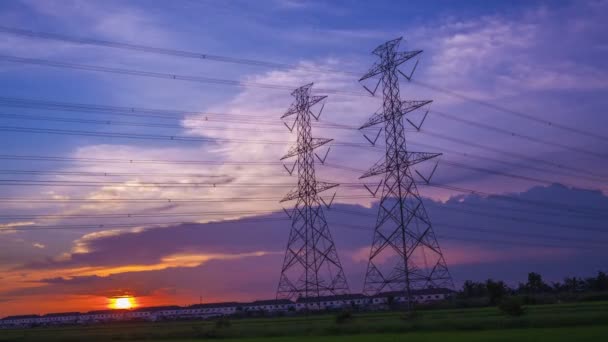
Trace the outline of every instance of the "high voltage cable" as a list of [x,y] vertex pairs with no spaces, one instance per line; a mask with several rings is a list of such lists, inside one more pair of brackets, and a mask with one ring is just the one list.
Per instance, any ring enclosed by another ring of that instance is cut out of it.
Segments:
[[[98,181],[46,180],[33,180],[11,179],[0,179],[0,185],[19,185],[58,186],[72,186],[95,187],[102,185],[120,185],[126,187],[147,187],[170,188],[181,188],[185,187],[190,188],[204,187],[211,188],[230,188],[267,187],[271,188],[276,187],[282,188],[287,187],[295,187],[297,184],[277,183],[223,183],[219,182],[215,183],[211,182],[172,183],[164,182],[138,182],[126,183],[123,181]],[[346,184],[342,183],[341,187],[362,187],[357,183]]]
[[[279,166],[283,163],[273,161],[257,162],[212,161],[198,160],[167,160],[145,159],[127,159],[105,158],[81,158],[67,157],[19,155],[0,155],[0,159],[23,160],[46,161],[69,162],[115,163],[118,164],[172,164],[195,165],[275,165]],[[438,187],[450,190],[484,196],[492,196],[495,198],[511,198],[511,200],[526,201],[508,196],[469,189],[445,185],[430,184],[431,187]],[[365,170],[348,167],[341,165],[334,165],[327,163],[325,166],[354,172],[363,173]],[[535,200],[531,202],[537,203]]]
[[[22,118],[30,120],[82,123],[89,124],[96,124],[108,126],[124,126],[147,127],[174,128],[186,129],[187,128],[203,128],[207,130],[218,130],[223,131],[228,130],[255,132],[275,132],[289,134],[287,132],[276,130],[255,130],[233,127],[224,128],[220,127],[211,127],[205,126],[187,127],[180,125],[174,125],[147,123],[128,122],[107,120],[76,119],[72,118],[62,118],[42,116],[23,115],[11,114],[4,114],[0,113],[0,117],[18,118]],[[422,131],[422,133],[428,133],[440,138],[454,141],[457,139],[448,136]],[[479,148],[481,145],[468,142],[458,139],[459,143],[468,145]],[[607,156],[589,151],[587,151],[589,155],[603,159],[607,157]],[[535,158],[531,160],[539,161],[556,165],[561,165]],[[572,170],[582,171],[581,169],[566,167]],[[493,148],[484,147],[484,149],[489,149],[495,151]],[[521,154],[519,158],[525,158]],[[502,153],[511,153],[503,151]],[[180,136],[178,140],[182,140]],[[113,134],[112,132],[107,134]]]
[[[526,233],[503,230],[499,230],[477,227],[473,227],[458,225],[447,223],[437,223],[433,223],[436,225],[454,229],[474,232],[492,234],[501,235],[510,237],[514,236],[518,236],[530,238],[536,238],[570,242],[587,243],[604,245],[608,244],[608,241],[583,239],[579,239],[561,236],[554,235]],[[355,225],[335,223],[337,225],[345,225],[358,229],[370,231],[370,228]]]
[[431,111],[431,112],[442,117],[455,121],[467,124],[468,125],[493,131],[499,133],[513,137],[523,139],[548,146],[556,147],[584,154],[603,159],[608,158],[608,155],[603,154],[577,147],[575,147],[559,143],[547,141],[536,137],[514,132],[503,128],[470,120],[464,119],[458,116],[435,110]]
[[[550,180],[520,175],[498,171],[492,170],[485,168],[476,167],[461,163],[449,161],[447,160],[443,160],[442,163],[450,166],[467,169],[483,173],[486,173],[511,178],[525,180],[537,183],[546,184],[551,185],[556,183]],[[566,183],[559,183],[565,186],[574,187],[576,186]]]
[[[91,131],[41,128],[14,126],[0,126],[0,131],[23,133],[38,133],[45,134],[68,135],[83,136],[106,137],[132,139],[155,140],[164,140],[186,142],[205,142],[228,143],[260,144],[265,145],[287,145],[289,141],[265,140],[253,140],[229,138],[219,138],[193,137],[173,135],[159,135],[143,134]],[[369,144],[358,143],[332,142],[332,146],[339,146],[369,149],[377,149],[380,148],[368,145]]]
[[[458,240],[470,242],[472,241],[477,242],[492,243],[512,245],[520,245],[533,246],[535,247],[540,246],[554,248],[575,248],[586,249],[594,247],[592,246],[575,246],[553,245],[541,243],[536,243],[516,241],[486,239],[476,238],[466,238],[459,236],[452,236],[441,234],[437,234],[437,236],[443,239],[454,240]],[[341,227],[351,229],[367,231],[372,231],[370,228],[342,223],[335,223],[331,225],[333,226]],[[598,247],[604,247],[602,246],[598,245]]]
[[[37,32],[28,30],[0,26],[0,32],[8,33],[25,37],[62,41],[71,43],[88,45],[108,47],[143,52],[179,57],[184,57],[202,60],[206,60],[222,62],[284,69],[288,69],[297,67],[296,65],[284,63],[271,62],[258,60],[238,58],[217,55],[205,53],[193,52],[181,50],[155,47],[96,39],[80,37],[76,37],[52,33]],[[333,69],[329,69],[309,68],[309,70],[314,70],[318,72],[337,72]]]
[[[275,145],[286,145],[287,141],[265,140],[252,140],[229,138],[219,138],[193,137],[173,135],[159,135],[93,131],[37,128],[14,126],[0,126],[0,131],[14,132],[19,133],[30,133],[83,136],[102,137],[108,137],[130,139],[157,140],[163,140],[185,142],[202,142],[260,144]],[[450,137],[436,133],[424,132],[440,139],[456,142],[462,144],[511,156],[517,158],[542,163],[556,167],[582,173],[587,173],[597,177],[598,175],[589,171],[568,166],[542,159],[530,157],[516,153],[498,149],[456,138]],[[356,148],[373,149],[381,149],[381,145],[371,146],[366,144],[339,142],[332,142],[332,145]]]
[[[225,56],[165,48],[153,47],[149,46],[82,37],[77,37],[61,34],[41,32],[4,26],[0,26],[0,32],[11,34],[23,37],[35,38],[80,44],[114,48],[179,57],[185,57],[200,60],[207,60],[230,63],[265,67],[283,69],[300,69],[314,72],[325,73],[337,73],[356,76],[360,76],[360,72],[317,67],[313,68],[287,63],[229,57]],[[556,128],[588,137],[593,137],[601,140],[608,141],[608,137],[591,132],[537,117],[527,113],[510,109],[502,106],[468,96],[458,92],[442,87],[415,80],[411,81],[419,86],[439,92],[489,108],[501,112]]]
[[22,215],[16,214],[10,215],[0,214],[0,219],[71,219],[94,218],[126,218],[149,217],[166,217],[189,216],[200,216],[209,215],[213,216],[222,215],[239,215],[262,214],[274,214],[278,213],[279,208],[276,210],[237,210],[233,211],[229,210],[217,211],[208,211],[177,213],[159,213],[155,214],[149,213],[125,213],[115,214],[117,213],[109,214],[26,214]]
[[123,126],[142,127],[161,128],[186,129],[197,129],[197,128],[214,131],[245,131],[253,133],[264,133],[268,132],[273,133],[279,133],[283,135],[289,134],[290,133],[283,130],[261,129],[251,129],[235,127],[215,127],[206,125],[188,126],[175,124],[153,123],[144,123],[128,121],[84,119],[48,116],[16,114],[8,114],[0,113],[0,117],[16,119],[21,119],[39,121],[59,122],[70,123],[75,123],[94,124],[108,126]]
[[[190,226],[194,224],[201,225],[212,225],[223,224],[269,222],[290,220],[287,218],[261,218],[249,217],[251,218],[232,219],[224,221],[214,221],[202,223],[184,221],[172,222],[121,223],[105,224],[95,224],[87,225],[83,224],[63,225],[45,225],[27,226],[4,228],[4,230],[11,231],[33,231],[56,230],[74,230],[105,229],[118,230],[138,228],[144,226],[155,226],[182,225],[179,229],[204,229],[204,227]],[[437,223],[439,225],[464,230],[474,231],[482,233],[510,235],[516,235],[524,237],[551,239],[570,242],[574,241],[578,243],[605,244],[603,241],[593,240],[572,239],[568,237],[564,237],[553,235],[545,235],[503,231],[505,230],[493,230],[474,227],[460,226],[451,224]],[[371,231],[369,227],[358,226],[342,223],[335,223],[334,225],[350,228]],[[462,239],[468,240],[466,237]],[[518,244],[518,242],[513,243]]]
[[425,134],[438,138],[442,140],[446,140],[460,144],[494,152],[510,156],[510,157],[544,164],[559,168],[582,173],[586,173],[594,176],[598,176],[598,175],[588,170],[576,168],[551,161],[527,156],[519,153],[507,151],[474,142],[468,141],[463,139],[446,136],[442,134],[425,131]]
[[[227,121],[236,123],[274,125],[282,125],[272,121],[251,121],[251,117],[244,115],[238,115],[239,119],[228,120],[223,116],[233,116],[233,114],[221,113],[204,113],[193,111],[182,111],[128,107],[109,106],[47,101],[7,97],[0,97],[0,104],[24,106],[31,106],[38,108],[57,110],[61,109],[74,111],[83,110],[89,110],[105,112],[111,112],[115,115],[126,116],[147,117],[174,118],[174,115],[187,113],[195,115],[200,115],[211,116],[211,121]],[[520,138],[542,144],[578,152],[604,159],[607,156],[595,152],[567,145],[547,141],[534,137],[507,130],[506,129],[461,118],[452,114],[433,110],[437,115],[473,126],[490,130],[514,137]],[[315,124],[319,127],[334,129],[356,130],[358,128],[335,123],[324,122]],[[198,118],[188,118],[188,120],[202,121],[207,122],[209,119]],[[431,133],[443,137],[447,139],[451,139],[451,137],[436,133]],[[471,144],[460,140],[460,143],[472,146]],[[222,118],[215,118],[215,116],[222,116]],[[136,114],[138,113],[150,113],[148,114]],[[162,116],[158,113],[166,113]],[[255,117],[265,119],[267,117]],[[106,122],[97,122],[101,124]],[[115,125],[120,122],[114,122]]]
[[601,135],[592,132],[561,124],[557,122],[539,118],[530,114],[523,112],[514,110],[465,95],[445,88],[414,80],[412,80],[413,83],[423,87],[455,97],[487,107],[497,111],[517,116],[521,118],[529,120],[566,131],[587,137],[593,137],[600,140],[608,141],[608,137]]
[[[445,206],[440,209],[444,209],[477,215],[506,220],[558,227],[569,229],[592,231],[597,232],[608,233],[608,230],[604,230],[600,228],[548,222],[539,220],[500,215]],[[16,219],[32,219],[44,217],[49,218],[92,218],[115,217],[121,217],[125,218],[132,217],[144,217],[154,215],[152,214],[104,214],[88,215],[84,214],[66,215],[5,215],[1,217],[5,219],[9,218]],[[158,214],[159,217],[172,216],[192,216],[207,215],[238,214],[245,214],[266,213],[271,214],[277,211],[253,211],[211,212],[183,213],[174,213]],[[334,209],[334,211],[373,217],[374,215],[356,212],[351,210],[338,209]]]
[[[173,222],[168,222],[122,223],[100,224],[74,224],[25,226],[2,228],[0,230],[11,231],[63,230],[74,230],[97,229],[118,229],[116,230],[138,228],[143,226],[172,225],[203,224],[196,222],[181,221]],[[203,223],[213,225],[217,224],[242,223],[262,222],[283,221],[290,220],[287,218],[262,218],[248,217],[246,218],[232,219],[220,221],[212,221]],[[185,229],[189,227],[181,227]]]
[[[73,63],[21,57],[8,55],[0,55],[0,60],[9,62],[69,69],[91,71],[133,76],[193,82],[234,86],[238,87],[283,90],[290,91],[297,87],[292,86],[242,81],[230,80],[207,77],[183,75],[128,69],[91,65]],[[317,92],[326,94],[361,97],[373,97],[365,93],[344,91],[329,89],[316,89]]]
[[[582,206],[576,206],[555,202],[531,200],[516,197],[470,189],[447,185],[435,184],[431,183],[426,186],[464,193],[490,198],[503,201],[522,203],[526,203],[544,207],[550,207],[568,211],[570,212],[591,213],[594,211],[605,213],[607,209],[606,208]],[[586,212],[585,210],[591,210]]]
[[[190,174],[186,173],[132,173],[110,172],[76,171],[49,171],[45,170],[41,171],[37,170],[4,170],[0,169],[0,174],[25,175],[49,175],[72,176],[79,176],[100,177],[104,178],[109,177],[139,176],[144,177],[156,176],[167,177],[182,177],[205,178],[229,178],[232,176],[227,174],[223,175]],[[479,172],[517,179],[525,180],[537,183],[552,185],[554,182],[549,180],[497,171],[484,168],[475,167],[460,163],[447,160],[443,160],[442,163],[449,166],[463,168]],[[329,165],[326,166],[339,169],[344,169],[355,172],[359,172],[359,170],[352,168]],[[292,177],[287,174],[277,174],[272,177]],[[565,186],[573,187],[575,186],[565,183],[560,183]],[[72,180],[56,180],[63,182],[68,182]],[[20,180],[23,181],[30,181],[28,180]]]
[[[575,212],[573,213],[569,210],[560,209],[554,208],[542,208],[543,212],[538,209],[528,209],[516,207],[509,207],[490,205],[485,204],[481,207],[484,209],[490,209],[504,211],[511,211],[544,216],[549,215],[553,217],[563,217],[575,219],[581,219],[604,220],[608,219],[608,212],[588,213],[580,213]],[[457,203],[457,207],[458,206],[462,205],[479,209],[480,205],[476,203],[472,203],[465,201]]]
[[[131,107],[127,107],[60,102],[31,99],[26,99],[0,96],[0,105],[10,107],[47,110],[76,112],[80,113],[85,112],[99,114],[122,116],[130,117],[153,118],[176,120],[184,120],[206,122],[222,122],[269,125],[274,126],[284,126],[282,124],[268,118],[268,116],[258,116],[243,114],[221,113],[215,113],[199,111],[188,111]],[[334,123],[325,120],[321,120],[315,123],[315,127],[335,129],[358,130],[357,127]]]
[[451,223],[434,222],[434,224],[445,227],[460,230],[483,233],[494,234],[506,236],[520,236],[524,237],[533,238],[546,239],[572,242],[589,243],[601,244],[608,245],[608,241],[597,240],[581,239],[553,235],[543,234],[527,233],[514,231],[500,230],[491,229],[480,227],[472,227],[460,225],[455,225]]
[[608,176],[596,175],[586,173],[582,173],[586,170],[578,169],[565,169],[545,168],[532,165],[524,165],[509,161],[494,158],[486,156],[473,154],[469,153],[424,143],[414,142],[410,142],[410,145],[413,145],[434,150],[452,153],[464,157],[498,163],[512,167],[532,170],[543,173],[558,174],[569,176],[574,176],[596,182],[600,181],[604,182],[608,180]]
[[[93,124],[112,126],[127,126],[140,127],[163,128],[189,129],[198,128],[214,131],[238,131],[259,132],[264,133],[268,132],[286,134],[290,133],[283,130],[260,130],[235,127],[217,127],[206,125],[188,126],[176,124],[152,123],[145,123],[129,121],[85,119],[77,118],[20,114],[14,114],[0,113],[0,117],[41,121]],[[443,113],[436,111],[432,112],[453,120],[466,123],[473,126],[480,127],[491,130],[510,136],[524,139],[541,144],[560,148],[584,154],[604,160],[608,155],[603,154],[580,148],[553,142],[549,142],[538,138],[517,133],[500,128],[491,126],[468,120],[462,119],[452,115]],[[228,120],[224,118],[219,119],[211,117],[211,119],[193,118],[182,118],[182,120],[195,120],[205,122],[228,122],[242,124],[259,125],[284,126],[275,122],[260,122],[237,119]],[[325,124],[317,124],[316,126],[321,128],[351,130],[358,130],[354,127],[329,125]],[[158,117],[158,115],[148,115],[125,113],[105,113],[105,115],[130,116],[141,117]],[[427,133],[427,131],[405,130],[411,132],[416,132]],[[159,118],[168,119],[164,115]]]
[[[185,221],[173,222],[147,223],[133,224],[112,224],[90,225],[67,225],[19,227],[8,228],[4,230],[17,231],[33,231],[56,230],[79,230],[102,229],[120,230],[138,228],[145,226],[156,226],[181,225],[179,229],[204,229],[204,227],[194,226],[192,224],[202,224],[209,225],[243,223],[256,223],[263,222],[286,221],[290,219],[286,218],[264,218],[260,219],[254,218],[245,218],[237,220],[215,221],[204,223],[189,222]],[[501,240],[494,240],[474,238],[466,238],[458,237],[458,240],[481,242],[488,242],[504,244],[517,245],[547,246],[554,248],[571,248],[575,246],[563,246],[542,244],[526,242]],[[332,224],[332,225],[352,229],[371,231],[370,228],[340,223]],[[595,240],[586,240],[576,239],[577,243],[606,244]],[[574,240],[565,238],[562,241],[570,242]],[[557,236],[546,236],[555,239],[561,239]],[[530,237],[538,238],[537,233]],[[580,246],[585,249],[589,246]],[[488,230],[487,233],[495,233]]]
[[[608,229],[605,230],[597,227],[590,227],[586,226],[572,225],[536,220],[532,219],[520,218],[509,216],[499,215],[477,211],[468,210],[464,209],[445,206],[446,207],[441,207],[441,210],[445,209],[453,211],[458,211],[463,213],[486,216],[487,217],[518,222],[538,224],[539,225],[560,227],[562,228],[574,230],[582,230],[603,233],[608,233]],[[357,215],[368,217],[376,217],[376,215],[364,213],[357,212],[352,210],[338,209],[333,209],[334,211]]]
[[[211,202],[229,203],[233,202],[264,201],[274,201],[278,203],[282,198],[260,197],[242,197],[220,198],[182,198],[163,197],[159,198],[45,198],[0,198],[0,203],[69,203],[73,202],[78,203],[120,203],[124,202],[131,203],[188,203]],[[335,199],[365,199],[374,198],[373,196],[367,195],[354,195],[350,196],[342,195],[336,195]]]

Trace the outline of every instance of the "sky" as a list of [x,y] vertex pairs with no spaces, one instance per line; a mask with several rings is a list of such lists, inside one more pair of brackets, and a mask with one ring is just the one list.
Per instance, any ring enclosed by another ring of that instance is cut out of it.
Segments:
[[[44,1],[18,0],[0,2],[0,180],[0,315],[103,309],[112,295],[133,294],[141,305],[190,304],[203,301],[273,299],[290,225],[282,209],[294,204],[278,202],[298,181],[285,172],[280,160],[295,138],[279,119],[293,101],[289,90],[313,82],[315,94],[329,93],[319,122],[313,125],[313,136],[334,139],[326,165],[317,165],[317,178],[342,184],[327,216],[352,292],[361,291],[377,205],[361,184],[377,184],[378,179],[360,180],[358,176],[383,157],[382,146],[370,147],[362,133],[373,138],[378,130],[357,130],[382,104],[380,96],[368,97],[358,80],[376,61],[371,51],[383,42],[402,36],[401,50],[423,50],[411,82],[400,82],[403,100],[434,100],[420,132],[407,125],[406,137],[410,150],[443,153],[439,159],[416,166],[419,173],[428,175],[438,165],[430,186],[419,187],[457,287],[467,280],[503,279],[514,286],[533,270],[554,282],[570,275],[587,276],[607,267],[605,213],[608,208],[608,118],[604,114],[608,104],[608,37],[605,33],[608,1],[443,1],[373,2],[270,0],[266,1]],[[220,56],[222,60],[183,57],[10,34],[10,28]],[[36,64],[31,59],[139,71],[139,76]],[[228,81],[206,82],[149,76],[149,72]],[[272,67],[228,62],[224,59],[272,62]],[[422,120],[421,112],[410,114],[414,123]],[[414,66],[409,62],[402,70],[407,74]],[[475,189],[475,194],[454,189]],[[254,85],[274,85],[275,90]]]

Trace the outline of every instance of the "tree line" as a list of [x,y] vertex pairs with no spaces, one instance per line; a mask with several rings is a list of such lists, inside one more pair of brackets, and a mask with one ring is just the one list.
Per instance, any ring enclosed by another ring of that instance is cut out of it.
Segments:
[[596,276],[584,278],[571,277],[567,277],[561,282],[546,283],[540,274],[535,272],[528,273],[527,282],[518,284],[516,288],[509,287],[504,281],[500,281],[489,279],[484,282],[477,282],[469,280],[465,281],[461,290],[457,296],[464,299],[477,298],[489,298],[489,305],[498,305],[502,299],[508,296],[520,296],[529,300],[541,296],[566,294],[571,295],[590,293],[604,292],[608,291],[608,276],[605,272],[599,271]]

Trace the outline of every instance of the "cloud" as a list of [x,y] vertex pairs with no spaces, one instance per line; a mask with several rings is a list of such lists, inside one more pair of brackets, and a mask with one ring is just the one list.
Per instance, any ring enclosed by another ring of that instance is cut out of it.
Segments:
[[[471,195],[455,197],[445,202],[427,200],[426,205],[450,264],[458,267],[507,261],[527,262],[533,259],[546,262],[567,257],[574,260],[581,255],[579,247],[586,244],[590,251],[598,252],[596,244],[588,241],[594,237],[605,238],[601,232],[586,231],[584,238],[573,229],[584,224],[593,228],[599,221],[592,216],[581,222],[582,217],[576,212],[559,212],[559,205],[598,208],[608,208],[608,198],[600,192],[572,189],[555,185],[547,187],[537,187],[515,196],[518,202],[505,201],[500,197],[482,197]],[[254,222],[245,219],[220,222],[184,224],[159,228],[143,228],[132,230],[111,230],[87,234],[76,241],[71,252],[53,259],[22,265],[18,272],[42,271],[72,277],[155,271],[171,268],[188,268],[197,267],[212,260],[220,260],[237,264],[240,258],[261,257],[273,257],[279,263],[281,251],[276,248],[284,245],[289,227],[289,220],[281,220],[283,213],[260,216]],[[340,253],[350,269],[364,266],[377,206],[367,208],[355,205],[337,204],[334,210],[326,212]],[[550,207],[530,207],[529,201],[555,204]],[[554,221],[557,226],[537,224],[539,222]],[[507,220],[499,218],[506,213],[514,213]],[[356,230],[348,229],[354,225],[370,229]],[[522,240],[522,246],[515,247],[508,245]],[[538,248],[530,243],[539,242]],[[537,215],[545,215],[542,220]]]

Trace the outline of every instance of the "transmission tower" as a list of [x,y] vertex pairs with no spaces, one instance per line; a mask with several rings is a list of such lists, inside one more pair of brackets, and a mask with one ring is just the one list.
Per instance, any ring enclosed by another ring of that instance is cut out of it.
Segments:
[[[371,128],[383,122],[384,127],[379,129],[374,140],[366,137],[374,145],[384,128],[386,148],[384,157],[359,178],[359,179],[382,175],[382,179],[375,189],[365,186],[375,196],[382,186],[380,202],[364,285],[364,293],[371,294],[387,291],[403,291],[407,299],[407,311],[412,309],[411,291],[415,289],[435,287],[453,287],[452,280],[423,203],[418,191],[411,166],[441,155],[437,153],[416,152],[408,151],[404,131],[404,119],[418,130],[426,117],[427,111],[418,124],[413,118],[415,111],[424,107],[433,101],[401,101],[400,96],[398,73],[410,81],[417,64],[412,67],[410,74],[404,74],[398,67],[423,51],[397,52],[401,37],[381,45],[372,52],[380,58],[359,81],[379,77],[373,90],[363,85],[374,96],[378,86],[382,85],[383,101],[382,109],[375,113],[360,129]],[[416,171],[427,183],[431,177],[426,178]]]
[[310,108],[324,100],[326,96],[311,96],[312,83],[296,89],[291,93],[296,99],[281,119],[295,118],[292,124],[285,123],[289,130],[297,132],[297,142],[281,160],[297,157],[292,167],[284,166],[291,175],[297,166],[298,183],[297,188],[288,193],[280,202],[296,200],[294,208],[286,212],[292,220],[292,225],[281,272],[277,293],[277,299],[291,299],[300,297],[311,298],[328,295],[343,294],[348,292],[348,285],[331,235],[324,215],[322,205],[330,206],[333,198],[328,203],[319,196],[321,192],[338,186],[338,184],[317,181],[315,175],[315,157],[323,164],[329,150],[321,158],[314,150],[329,143],[333,139],[313,138],[311,134],[311,122],[313,117],[317,121],[323,108],[315,115]]

